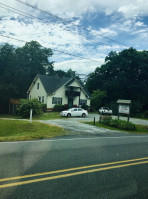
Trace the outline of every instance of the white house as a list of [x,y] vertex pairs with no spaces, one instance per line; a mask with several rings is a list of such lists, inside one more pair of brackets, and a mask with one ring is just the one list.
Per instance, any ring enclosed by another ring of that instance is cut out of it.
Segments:
[[53,109],[53,108],[56,104],[67,105],[71,107],[75,105],[80,106],[84,104],[89,105],[90,105],[90,94],[82,82],[76,79],[70,77],[64,78],[59,78],[59,77],[43,75],[37,74],[29,88],[27,92],[28,93],[28,97],[29,99],[36,98],[41,102],[47,104],[47,109]]

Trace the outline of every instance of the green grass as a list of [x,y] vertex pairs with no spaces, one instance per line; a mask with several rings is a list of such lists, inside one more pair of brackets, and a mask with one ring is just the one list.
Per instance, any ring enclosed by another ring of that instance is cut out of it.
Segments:
[[[47,113],[42,113],[41,115],[37,116],[33,116],[33,120],[45,120],[60,119],[64,119],[65,118],[66,120],[67,117],[62,117],[60,116],[60,112],[49,112]],[[17,115],[2,114],[1,113],[0,118],[11,118],[18,119],[22,119],[22,117]],[[28,119],[30,118],[25,118]]]
[[14,115],[6,114],[0,114],[0,118],[9,118],[18,119],[22,119],[22,117],[18,115]]
[[0,141],[14,141],[18,140],[18,141],[22,140],[26,140],[41,139],[55,137],[59,136],[68,135],[68,132],[66,131],[62,128],[52,125],[43,124],[38,122],[33,121],[31,125],[28,121],[8,120],[6,120],[0,119]]
[[[106,128],[112,130],[120,131],[124,132],[127,131],[125,132],[136,133],[138,134],[139,133],[144,133],[148,134],[148,126],[140,125],[134,125],[136,126],[136,130],[132,131],[125,130],[113,127],[108,126],[100,123],[98,122],[96,122],[95,125],[97,127]],[[94,123],[92,122],[82,122],[90,125],[94,125]]]
[[39,120],[47,120],[58,119],[62,119],[66,117],[61,117],[60,114],[60,112],[47,112],[49,113],[44,113],[39,116],[34,117],[33,119],[36,120],[36,119]]

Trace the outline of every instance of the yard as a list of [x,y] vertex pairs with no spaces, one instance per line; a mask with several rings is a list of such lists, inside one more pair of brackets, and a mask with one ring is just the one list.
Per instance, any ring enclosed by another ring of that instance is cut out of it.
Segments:
[[55,137],[67,135],[69,133],[62,128],[52,125],[47,124],[43,124],[38,122],[33,121],[31,125],[29,122],[30,121],[11,120],[0,119],[0,141],[7,141],[26,140],[41,139]]

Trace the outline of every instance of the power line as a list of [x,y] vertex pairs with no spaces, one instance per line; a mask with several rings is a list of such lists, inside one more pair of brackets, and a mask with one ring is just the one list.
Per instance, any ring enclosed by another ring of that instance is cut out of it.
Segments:
[[[54,15],[51,13],[39,8],[28,3],[20,0],[14,0],[29,7],[44,13],[49,15],[50,16],[51,16],[58,19],[58,20],[68,23],[68,21],[55,15]],[[111,41],[115,43],[117,43],[124,46],[129,47],[124,44],[120,42],[110,38],[106,36],[104,36],[100,34],[98,34],[99,36],[106,39]],[[77,25],[72,22],[71,23],[72,25],[76,27],[80,28],[90,33],[90,32],[91,31],[86,28],[82,27],[79,25]]]
[[68,22],[68,21],[64,19],[53,14],[41,9],[34,6],[26,2],[17,0],[16,1],[30,7],[37,10],[41,12],[43,12],[48,15],[53,17],[61,21],[63,21]]
[[[101,62],[96,60],[90,59],[80,56],[69,53],[56,49],[51,49],[53,50],[67,55],[77,57],[82,59],[89,60],[94,62],[101,63]],[[14,12],[16,13],[19,14],[21,13],[17,13],[20,12],[21,12],[23,11],[20,11],[16,9],[9,6],[7,6],[4,4],[3,3],[4,6],[9,7],[12,9],[16,10],[18,12]],[[42,19],[29,14],[29,15],[30,16],[34,18],[36,18],[42,21]],[[7,8],[0,6],[0,7],[10,11],[13,11],[11,10],[8,8]],[[8,36],[11,40],[12,39],[18,40],[16,38],[12,38]],[[20,14],[22,15],[26,17],[27,13],[23,12],[26,14],[25,16],[24,14]],[[48,22],[44,20],[46,23],[50,23]],[[27,41],[19,40],[25,42]],[[1,2],[0,4],[2,4]],[[5,35],[4,37],[6,37]]]
[[[0,3],[2,5],[3,5],[3,6],[2,6],[1,6],[0,7],[7,10],[21,15],[29,18],[32,17],[30,18],[38,19],[38,20],[47,24],[50,24],[50,22],[39,17],[37,17],[33,15],[29,14],[25,12],[12,7],[2,3]],[[96,41],[96,44],[100,45],[105,44],[103,42],[99,42],[97,43]],[[78,35],[81,36],[83,39],[85,37],[83,35]],[[65,30],[70,32],[70,30],[67,29]],[[86,37],[85,38],[89,39],[89,38],[85,36]],[[6,6],[4,7],[3,7],[4,6]],[[75,34],[75,31],[74,32]]]
[[[100,63],[102,63],[96,60],[90,59],[80,56],[65,52],[54,48],[52,48],[52,50],[58,52],[71,56],[83,59],[95,62]],[[3,37],[11,39],[22,42],[26,42],[24,43],[28,42],[20,39],[19,39],[11,37],[6,35],[0,34],[1,37]]]
[[[7,10],[15,12],[13,10],[17,11],[15,13],[17,12],[17,14],[20,14],[23,16],[30,18],[31,16],[32,18],[37,18],[38,20],[40,20],[40,21],[44,21],[45,23],[50,23],[47,21],[39,17],[36,17],[37,16],[32,15],[22,11],[19,10],[10,6],[7,5],[2,3],[0,3],[2,6],[0,6],[2,8],[6,9]],[[5,6],[5,7],[2,7],[2,6]],[[10,9],[13,9],[13,10],[10,10]],[[9,8],[11,8],[9,9]],[[6,8],[5,7],[6,7]],[[22,14],[23,13],[23,14]]]

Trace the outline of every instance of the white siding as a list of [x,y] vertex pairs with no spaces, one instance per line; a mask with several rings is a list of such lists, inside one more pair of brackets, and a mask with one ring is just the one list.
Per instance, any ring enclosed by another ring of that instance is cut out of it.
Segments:
[[[68,98],[69,97],[65,96],[65,91],[69,89],[64,86],[63,86],[58,90],[56,91],[54,95],[49,95],[47,99],[47,108],[52,108],[56,105],[54,104],[52,104],[52,97],[57,97],[62,98],[62,105],[67,104],[68,104]],[[87,101],[87,105],[90,105],[90,99],[87,98],[86,95],[82,89],[81,90],[81,91],[80,90],[80,88],[76,88],[73,90],[78,91],[79,91],[81,92],[80,96],[80,99],[86,99]],[[73,104],[73,105],[77,105],[78,107],[79,103],[79,98],[78,96],[74,99]],[[75,80],[73,83],[68,86],[80,87],[78,83]]]
[[[44,103],[47,103],[47,95],[45,90],[39,78],[37,78],[37,79],[33,85],[30,91],[29,98],[31,99],[35,98],[39,99],[40,96],[41,98],[41,102],[42,100],[42,96],[44,96]],[[39,89],[37,89],[37,86],[39,82]]]
[[83,90],[81,89],[80,99],[88,100],[87,101],[87,105],[90,106],[90,99],[88,98],[87,97]]
[[68,99],[65,95],[65,94],[66,89],[64,85],[63,87],[62,87],[56,91],[54,95],[52,95],[48,96],[47,101],[47,108],[52,108],[56,105],[54,104],[52,104],[52,97],[57,97],[62,98],[62,105],[67,104],[68,104]]
[[[48,95],[47,97],[47,94],[39,78],[37,78],[37,79],[33,85],[30,91],[29,98],[31,97],[32,98],[30,99],[35,98],[39,99],[40,96],[42,100],[42,96],[44,96],[44,103],[48,104],[47,105],[47,108],[52,108],[56,105],[54,104],[52,104],[52,97],[55,97],[62,98],[62,105],[67,104],[68,104],[68,98],[65,94],[65,91],[69,89],[68,88],[64,86],[63,86],[56,91],[53,95]],[[82,89],[81,90],[81,91],[80,90],[80,86],[75,80],[70,86],[78,87],[79,88],[74,88],[74,91],[76,91],[81,92],[80,98],[81,99],[87,99],[87,105],[90,105],[90,99],[87,98],[86,95]],[[78,96],[74,99],[73,104],[74,105],[79,105],[79,98]],[[37,89],[37,85],[39,82],[39,89]]]
[[80,87],[78,83],[75,81],[73,83],[68,86],[71,86],[76,87]]

